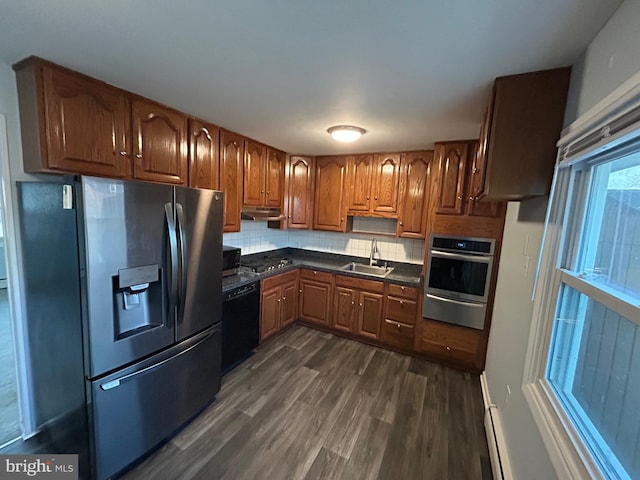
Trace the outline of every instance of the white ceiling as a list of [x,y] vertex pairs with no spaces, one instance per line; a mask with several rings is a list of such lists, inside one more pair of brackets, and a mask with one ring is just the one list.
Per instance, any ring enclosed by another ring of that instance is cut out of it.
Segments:
[[[622,0],[190,0],[0,0],[0,60],[10,64],[34,54],[166,104],[287,151],[312,154],[420,149],[431,146],[434,141],[477,137],[493,77],[572,64],[616,9]],[[336,144],[325,131],[329,126],[346,123],[364,127],[369,132],[353,145]]]

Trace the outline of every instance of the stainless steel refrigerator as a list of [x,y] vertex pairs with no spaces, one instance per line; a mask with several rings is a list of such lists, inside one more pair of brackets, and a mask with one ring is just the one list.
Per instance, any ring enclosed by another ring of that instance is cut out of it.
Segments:
[[35,418],[51,447],[78,453],[91,464],[88,475],[99,479],[111,477],[168,437],[209,403],[220,389],[221,367],[222,192],[99,178],[82,177],[66,183],[22,182],[18,183],[21,239]]

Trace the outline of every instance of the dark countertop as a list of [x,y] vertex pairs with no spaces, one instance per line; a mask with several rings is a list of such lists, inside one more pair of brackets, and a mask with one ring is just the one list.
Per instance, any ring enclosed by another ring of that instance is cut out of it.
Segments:
[[422,265],[388,261],[388,266],[393,267],[393,271],[383,278],[339,270],[339,268],[351,262],[368,264],[368,258],[321,252],[292,248],[284,248],[245,256],[241,258],[254,260],[262,258],[266,260],[276,257],[287,257],[293,261],[292,265],[259,275],[246,272],[223,278],[222,287],[224,292],[236,287],[244,285],[300,267],[310,268],[315,270],[368,279],[414,287],[419,287],[421,280]]

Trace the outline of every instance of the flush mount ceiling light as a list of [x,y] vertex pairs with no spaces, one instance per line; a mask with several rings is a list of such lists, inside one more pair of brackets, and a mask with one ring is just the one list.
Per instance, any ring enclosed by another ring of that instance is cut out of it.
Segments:
[[336,126],[330,127],[327,131],[336,141],[343,142],[351,142],[355,141],[361,137],[367,131],[364,129],[359,127],[346,125]]

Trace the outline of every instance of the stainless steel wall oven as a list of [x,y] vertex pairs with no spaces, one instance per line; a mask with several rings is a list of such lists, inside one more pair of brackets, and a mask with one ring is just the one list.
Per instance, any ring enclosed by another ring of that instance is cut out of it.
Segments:
[[431,238],[429,260],[423,306],[423,316],[428,318],[483,330],[492,271],[495,239],[468,237],[458,237],[434,234]]

